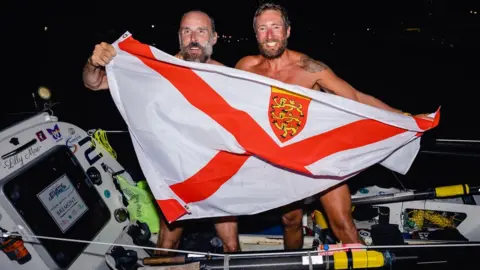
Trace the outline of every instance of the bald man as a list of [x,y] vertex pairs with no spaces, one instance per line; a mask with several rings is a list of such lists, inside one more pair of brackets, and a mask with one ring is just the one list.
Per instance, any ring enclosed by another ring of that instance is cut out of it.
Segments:
[[[213,47],[217,41],[217,34],[215,30],[214,20],[207,14],[201,11],[194,10],[184,14],[181,19],[178,34],[180,49],[175,57],[188,61],[218,65],[223,65],[212,59]],[[116,54],[114,47],[107,43],[103,42],[95,46],[94,52],[88,60],[84,68],[83,75],[83,80],[86,87],[92,90],[101,90],[108,89],[108,81],[106,76],[105,67],[113,58]],[[218,235],[223,243],[224,252],[234,252],[239,251],[237,220],[233,217],[215,219],[215,227]],[[157,247],[161,248],[178,249],[183,229],[179,224],[167,224],[162,216],[160,226],[160,234],[158,238]],[[165,255],[169,254],[168,252],[158,251],[156,255]]]

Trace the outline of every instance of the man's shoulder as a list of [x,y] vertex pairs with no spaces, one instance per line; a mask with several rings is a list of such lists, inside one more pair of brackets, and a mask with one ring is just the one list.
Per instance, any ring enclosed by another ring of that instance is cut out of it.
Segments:
[[210,64],[222,66],[226,66],[225,65],[213,59],[210,59],[208,63]]
[[303,69],[311,73],[316,73],[325,70],[329,69],[329,67],[323,62],[315,59],[305,54],[299,53],[297,53],[298,63],[302,69]]
[[248,69],[260,63],[261,59],[259,55],[248,55],[250,56],[246,56],[240,59],[235,66],[235,68],[240,69]]

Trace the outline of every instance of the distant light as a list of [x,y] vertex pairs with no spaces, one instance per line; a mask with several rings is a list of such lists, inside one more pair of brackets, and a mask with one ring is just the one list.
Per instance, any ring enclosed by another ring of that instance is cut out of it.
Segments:
[[367,28],[367,31],[370,31],[370,28]]
[[49,100],[51,96],[51,92],[48,88],[44,86],[40,86],[37,91],[37,93],[41,98],[45,100]]
[[473,14],[473,11],[470,11],[470,14]]
[[46,25],[44,28],[44,31],[47,31],[48,29],[48,27]]
[[156,26],[152,24],[151,27],[154,28]]
[[477,11],[474,11],[473,14],[477,14]]
[[413,27],[411,28],[406,28],[405,31],[410,31],[410,32],[414,31],[415,32],[421,32],[421,28]]

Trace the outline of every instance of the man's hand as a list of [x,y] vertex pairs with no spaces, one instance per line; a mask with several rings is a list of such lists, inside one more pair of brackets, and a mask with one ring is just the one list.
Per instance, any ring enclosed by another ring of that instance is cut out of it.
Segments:
[[94,51],[92,55],[89,59],[89,64],[90,64],[95,67],[103,67],[107,65],[113,58],[116,54],[115,48],[111,45],[107,43],[103,42],[101,43],[96,45]]
[[83,72],[83,79],[84,85],[88,88],[92,90],[103,90],[109,88],[106,73],[103,67],[104,67],[116,56],[116,52],[113,46],[107,43],[103,42],[96,45],[94,51],[92,55],[88,60],[84,67]]

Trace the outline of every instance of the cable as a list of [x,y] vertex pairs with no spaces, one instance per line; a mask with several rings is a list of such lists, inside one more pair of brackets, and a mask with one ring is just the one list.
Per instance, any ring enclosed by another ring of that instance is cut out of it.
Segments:
[[[43,236],[29,235],[25,234],[11,233],[4,233],[6,232],[0,234],[0,237],[18,236],[28,238],[32,238],[50,240],[81,243],[92,244],[104,245],[113,246],[118,246],[130,248],[136,248],[164,251],[175,252],[189,254],[193,254],[209,256],[224,256],[223,254],[209,253],[190,251],[179,250],[173,249],[160,248],[144,246],[124,244],[120,244],[104,242],[93,241],[74,239],[63,238]],[[25,242],[32,242],[30,241],[24,241]],[[32,243],[39,244],[34,242]]]
[[[418,248],[453,247],[480,247],[480,242],[472,242],[466,243],[457,244],[453,243],[447,244],[424,244],[416,245],[412,244],[404,245],[394,245],[390,246],[386,245],[381,246],[352,246],[337,248],[324,249],[313,251],[309,250],[290,252],[281,252],[259,253],[235,254],[228,254],[229,258],[238,257],[244,257],[276,255],[291,255],[302,254],[306,255],[312,252],[318,253],[327,252],[360,249],[370,250],[379,249]],[[62,241],[104,245],[128,247],[131,248],[138,248],[162,251],[179,252],[177,253],[193,254],[209,256],[214,256],[225,257],[225,254],[210,253],[190,251],[171,249],[160,248],[143,246],[111,243],[92,241],[73,239],[53,237],[32,235],[15,233],[3,232],[0,237],[18,236],[22,237]]]

